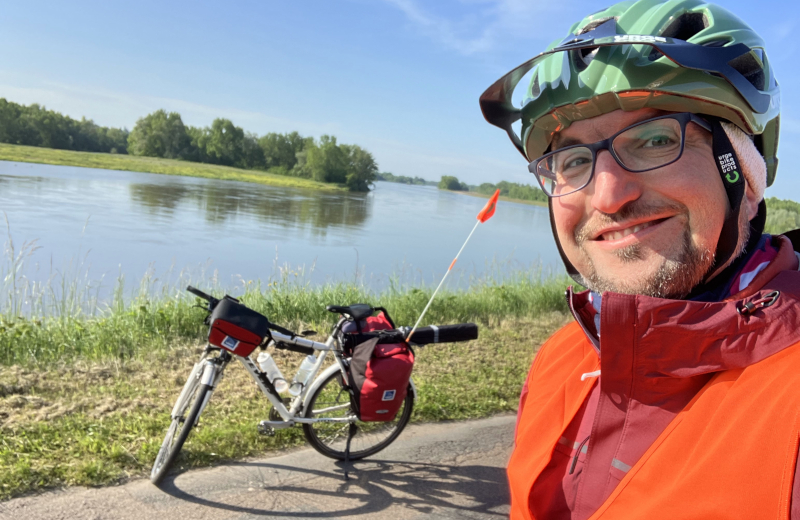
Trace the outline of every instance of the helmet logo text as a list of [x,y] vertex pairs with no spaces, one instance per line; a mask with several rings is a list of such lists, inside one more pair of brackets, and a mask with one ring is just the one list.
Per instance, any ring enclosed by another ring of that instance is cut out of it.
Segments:
[[645,35],[615,35],[614,38],[615,43],[619,42],[642,43],[642,42],[647,43],[666,43],[666,38],[662,37]]
[[720,172],[730,184],[736,183],[739,180],[740,176],[738,172],[738,167],[735,159],[732,153],[725,153],[718,156],[718,160]]

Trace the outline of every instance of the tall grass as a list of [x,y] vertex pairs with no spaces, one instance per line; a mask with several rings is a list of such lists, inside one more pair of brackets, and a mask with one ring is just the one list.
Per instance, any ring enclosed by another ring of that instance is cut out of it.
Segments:
[[[201,341],[208,330],[203,321],[206,314],[198,300],[183,290],[188,282],[218,296],[225,293],[214,281],[193,282],[183,275],[166,282],[147,275],[127,295],[123,276],[116,280],[113,295],[108,301],[100,301],[97,281],[92,281],[80,265],[51,276],[47,282],[34,282],[25,275],[25,260],[36,248],[35,243],[24,244],[17,248],[9,236],[0,270],[0,365],[58,363],[81,360],[128,359],[149,355],[155,350],[163,351],[177,342]],[[337,316],[325,310],[328,304],[343,305],[365,303],[386,307],[397,324],[413,324],[432,293],[432,287],[405,284],[394,278],[387,289],[377,292],[359,281],[313,285],[289,269],[279,268],[276,275],[264,282],[245,282],[231,289],[245,304],[267,316],[272,322],[289,328],[312,327],[323,333],[335,322]],[[533,268],[522,271],[498,272],[472,280],[469,289],[440,293],[425,317],[425,324],[443,324],[469,321],[496,325],[507,318],[529,317],[548,312],[566,310],[563,291],[568,282],[563,278],[542,276],[541,270]]]

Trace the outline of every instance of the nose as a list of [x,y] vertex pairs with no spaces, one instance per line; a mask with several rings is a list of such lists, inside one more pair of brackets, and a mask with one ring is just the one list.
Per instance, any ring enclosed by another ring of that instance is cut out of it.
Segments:
[[602,150],[597,154],[592,183],[587,188],[592,190],[591,197],[591,205],[596,210],[608,214],[614,214],[627,204],[639,198],[642,194],[642,179],[640,175],[628,171],[620,166],[608,151]]

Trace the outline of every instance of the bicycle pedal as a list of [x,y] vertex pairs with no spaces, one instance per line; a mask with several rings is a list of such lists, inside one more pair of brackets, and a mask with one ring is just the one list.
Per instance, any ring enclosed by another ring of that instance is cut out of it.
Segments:
[[266,421],[261,421],[258,425],[257,429],[259,434],[267,436],[275,436],[275,429],[267,424],[265,425]]

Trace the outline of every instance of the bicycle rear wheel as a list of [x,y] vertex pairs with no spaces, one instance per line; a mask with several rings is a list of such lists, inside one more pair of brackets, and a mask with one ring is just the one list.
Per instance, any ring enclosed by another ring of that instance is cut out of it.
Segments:
[[[393,420],[386,422],[368,422],[356,421],[358,429],[351,442],[349,460],[357,460],[373,455],[390,445],[399,435],[409,421],[413,409],[414,399],[413,392],[410,385],[402,406]],[[330,375],[310,398],[305,414],[306,418],[343,418],[355,416],[350,403],[350,396],[343,384],[341,374],[337,372]],[[308,442],[320,453],[328,457],[341,460],[345,458],[345,450],[349,427],[348,423],[318,422],[303,424],[303,431]]]
[[207,395],[212,389],[210,385],[201,384],[197,378],[191,379],[185,385],[191,385],[184,401],[173,418],[164,440],[152,468],[150,477],[152,484],[159,485],[167,474],[182,448],[192,428],[196,423]]

